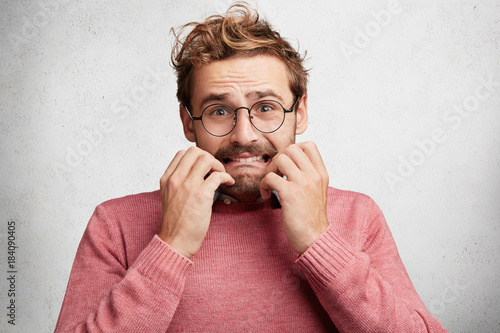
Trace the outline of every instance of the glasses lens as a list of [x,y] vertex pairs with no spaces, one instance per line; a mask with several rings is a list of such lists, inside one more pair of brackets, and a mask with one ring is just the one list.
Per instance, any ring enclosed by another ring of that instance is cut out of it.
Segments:
[[234,111],[230,106],[222,104],[215,104],[207,107],[203,112],[202,117],[202,121],[203,125],[208,132],[214,135],[219,136],[223,136],[231,132],[235,124],[235,115]]
[[251,112],[251,120],[253,124],[259,131],[267,133],[273,132],[277,130],[282,124],[284,120],[284,113],[283,108],[279,102],[273,101],[262,101],[257,103],[252,107]]

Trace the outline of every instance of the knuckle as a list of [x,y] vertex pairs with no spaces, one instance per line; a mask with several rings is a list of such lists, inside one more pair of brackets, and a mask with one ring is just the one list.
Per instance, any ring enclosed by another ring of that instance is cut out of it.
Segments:
[[276,161],[278,164],[282,164],[287,160],[290,158],[288,156],[284,154],[281,154],[276,157]]
[[165,185],[169,188],[177,188],[179,186],[179,182],[178,182],[176,177],[172,176],[170,176],[166,181]]
[[164,174],[160,179],[160,187],[165,187],[167,184],[168,178],[166,174]]
[[199,148],[195,146],[193,146],[189,147],[186,151],[186,154],[193,154],[200,153],[198,152],[202,149],[199,149]]
[[263,188],[267,187],[268,184],[272,177],[272,173],[269,173],[264,176],[259,184],[259,188]]
[[271,178],[272,178],[273,173],[267,173],[263,178],[260,184],[267,183],[270,179]]
[[321,184],[323,182],[323,178],[318,172],[314,172],[311,176],[314,183],[317,184]]
[[292,144],[288,146],[285,150],[292,153],[297,151],[301,149],[300,148],[297,144]]
[[305,146],[309,148],[315,148],[316,146],[316,144],[312,141],[308,141],[304,143]]
[[176,186],[178,190],[180,190],[184,192],[193,192],[193,189],[195,193],[196,192],[195,188],[190,184],[192,183],[185,181],[181,181],[183,182],[176,182]]
[[220,183],[224,181],[228,178],[229,178],[228,174],[221,172],[213,172],[215,173],[217,177],[217,181]]
[[199,158],[199,161],[205,163],[211,162],[213,159],[212,155],[208,154],[210,153],[205,152],[201,154]]
[[329,183],[329,176],[326,172],[324,176],[323,175],[324,182],[327,186]]

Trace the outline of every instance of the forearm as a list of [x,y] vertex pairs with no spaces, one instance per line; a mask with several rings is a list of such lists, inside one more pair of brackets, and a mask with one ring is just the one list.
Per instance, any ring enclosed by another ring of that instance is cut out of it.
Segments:
[[93,262],[89,261],[88,252],[83,245],[77,254],[65,297],[55,332],[164,332],[173,317],[183,291],[185,276],[191,262],[171,249],[157,237],[155,236],[130,268],[122,272],[120,267],[107,264],[108,260],[97,261]]
[[430,315],[412,285],[396,252],[391,256],[384,256],[385,265],[380,267],[372,261],[368,254],[354,249],[331,229],[330,227],[316,243],[296,261],[303,271],[323,306],[340,332],[442,332],[446,331],[436,319]]

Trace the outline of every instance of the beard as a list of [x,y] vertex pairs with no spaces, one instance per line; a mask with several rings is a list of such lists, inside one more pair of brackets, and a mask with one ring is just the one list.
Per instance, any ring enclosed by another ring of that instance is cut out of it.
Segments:
[[259,189],[259,185],[265,175],[242,175],[237,177],[233,177],[235,180],[235,184],[232,186],[228,186],[224,184],[221,184],[218,189],[219,192],[235,197],[246,196],[258,196],[260,192]]
[[[252,173],[241,173],[236,176],[231,175],[235,180],[235,185],[229,186],[222,184],[219,187],[219,191],[226,194],[236,197],[247,196],[258,196],[260,192],[259,187],[260,183],[264,177],[265,173],[260,174]],[[231,156],[233,156],[245,153],[249,153],[259,155],[263,155],[266,162],[270,160],[279,152],[269,143],[259,145],[255,144],[247,146],[230,146],[219,148],[213,156],[224,164],[228,163]]]

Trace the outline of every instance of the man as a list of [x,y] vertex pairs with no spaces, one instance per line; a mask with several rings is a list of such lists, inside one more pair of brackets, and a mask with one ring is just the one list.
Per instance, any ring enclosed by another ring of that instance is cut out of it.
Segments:
[[372,200],[361,194],[328,188],[328,173],[314,143],[295,143],[295,135],[304,132],[307,126],[307,75],[299,54],[248,7],[237,3],[223,16],[210,16],[204,23],[191,24],[195,27],[182,42],[178,37],[172,60],[178,76],[178,98],[180,102],[180,114],[186,138],[197,146],[177,153],[160,180],[160,191],[135,195],[109,201],[98,206],[89,223],[78,250],[55,332],[379,332],[444,332],[442,325],[430,315],[414,289],[401,261],[394,242],[381,212]]

